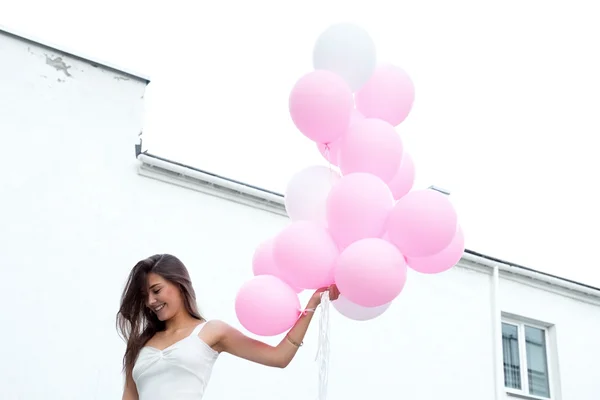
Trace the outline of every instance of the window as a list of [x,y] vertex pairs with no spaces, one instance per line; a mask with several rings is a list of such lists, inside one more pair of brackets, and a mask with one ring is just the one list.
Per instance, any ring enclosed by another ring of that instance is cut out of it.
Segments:
[[547,329],[526,323],[502,321],[502,340],[504,371],[504,379],[505,387],[510,391],[550,399],[550,384],[547,351]]

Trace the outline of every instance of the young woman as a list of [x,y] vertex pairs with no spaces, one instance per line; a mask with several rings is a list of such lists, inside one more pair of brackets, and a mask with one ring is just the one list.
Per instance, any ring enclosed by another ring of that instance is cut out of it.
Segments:
[[[200,400],[208,383],[213,366],[220,352],[226,352],[245,359],[268,366],[284,368],[291,362],[302,342],[313,315],[311,311],[303,314],[281,342],[275,347],[250,338],[223,322],[216,320],[206,321],[198,312],[195,294],[187,269],[179,259],[172,255],[163,254],[150,257],[137,263],[130,274],[123,293],[117,319],[119,330],[127,343],[123,361],[126,380],[122,400]],[[329,290],[330,300],[335,300],[339,295],[337,288],[333,286],[316,290],[307,305],[307,310],[313,310],[320,304],[322,291]]]

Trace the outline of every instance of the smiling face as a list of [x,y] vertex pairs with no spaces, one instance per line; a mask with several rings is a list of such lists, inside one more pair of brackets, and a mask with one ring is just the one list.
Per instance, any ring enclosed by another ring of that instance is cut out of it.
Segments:
[[147,277],[147,291],[148,295],[146,301],[146,306],[155,313],[159,320],[164,321],[171,319],[184,308],[184,305],[181,292],[177,286],[156,273],[150,272]]

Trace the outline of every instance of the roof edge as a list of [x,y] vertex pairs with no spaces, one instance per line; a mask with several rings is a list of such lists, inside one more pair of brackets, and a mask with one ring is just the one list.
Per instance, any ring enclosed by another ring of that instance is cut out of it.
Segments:
[[569,279],[552,274],[537,270],[518,264],[511,262],[498,258],[486,255],[469,249],[465,249],[465,253],[469,254],[472,256],[482,258],[488,261],[502,264],[508,267],[515,268],[525,271],[542,275],[550,279],[557,279],[563,281],[567,283],[576,285],[584,287],[591,290],[598,291],[600,297],[600,288],[580,282]]
[[138,173],[143,176],[190,189],[231,201],[287,217],[282,195],[249,185],[222,177],[212,173],[167,160],[163,158],[145,153],[141,153],[136,156],[140,162]]
[[80,52],[76,52],[65,47],[56,45],[47,41],[42,40],[7,27],[1,24],[0,25],[0,32],[17,39],[23,40],[32,44],[37,45],[56,51],[60,52],[82,61],[100,66],[128,76],[142,81],[147,84],[151,82],[149,76],[127,69],[115,65],[86,55],[82,55]]
[[[271,208],[274,213],[286,216],[284,198],[283,194],[247,184],[206,171],[148,153],[143,151],[137,157],[141,164],[164,171],[169,171],[174,175],[170,178],[180,177],[193,179],[196,185],[210,185],[212,191],[219,190],[230,194],[226,197],[231,200],[231,194],[241,197],[251,197],[255,203],[260,202],[261,206]],[[581,295],[594,297],[600,299],[600,288],[540,271],[471,250],[465,249],[462,259],[470,263],[491,269],[498,268],[504,272],[539,281],[552,286],[559,286],[564,289],[576,292]],[[244,204],[249,204],[245,201],[239,201]],[[189,183],[183,186],[189,187]]]

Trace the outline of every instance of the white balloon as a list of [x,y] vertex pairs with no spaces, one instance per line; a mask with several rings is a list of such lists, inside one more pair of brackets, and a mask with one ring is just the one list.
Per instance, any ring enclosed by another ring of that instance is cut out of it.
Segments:
[[290,218],[294,221],[311,221],[319,223],[326,224],[326,204],[327,198],[331,189],[341,178],[340,174],[336,171],[330,168],[323,166],[312,166],[304,169],[295,174],[288,183],[284,198],[286,210]]
[[376,50],[374,42],[366,31],[357,25],[346,23],[339,23],[331,26],[322,33],[317,40],[313,52],[313,65],[314,69],[328,70],[341,76],[348,84],[353,91],[357,91],[371,78],[376,66]]
[[353,303],[342,295],[340,295],[337,300],[333,301],[332,303],[335,309],[341,314],[348,318],[359,321],[364,321],[376,318],[384,313],[389,307],[392,304],[390,303],[375,307],[364,307]]

